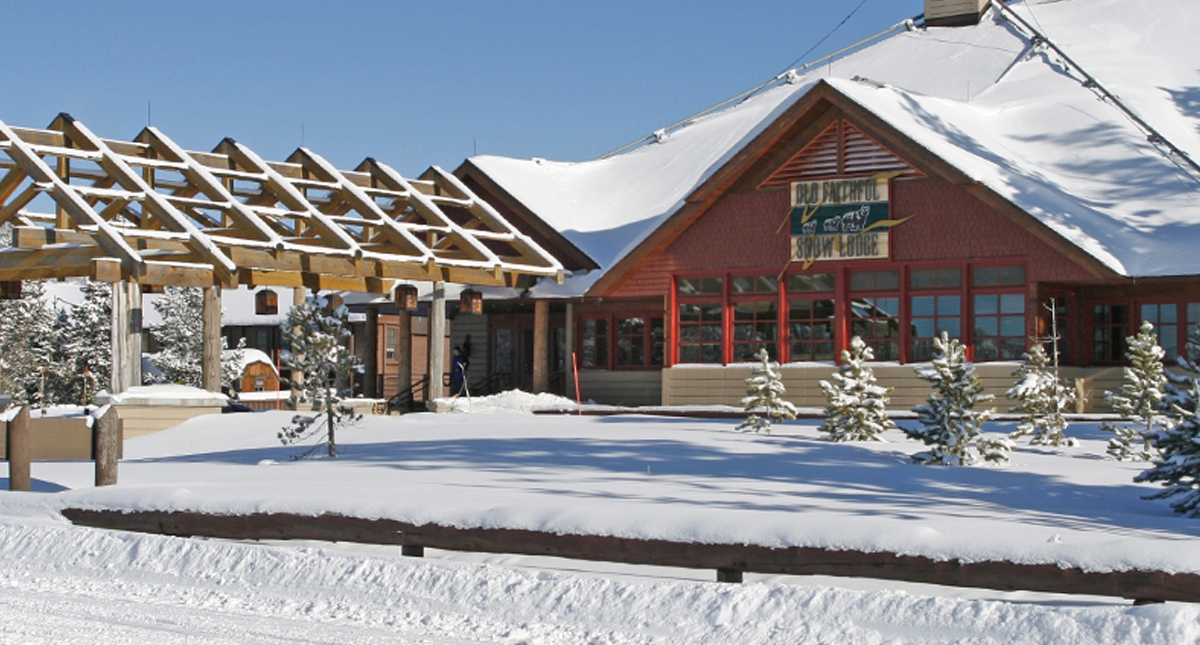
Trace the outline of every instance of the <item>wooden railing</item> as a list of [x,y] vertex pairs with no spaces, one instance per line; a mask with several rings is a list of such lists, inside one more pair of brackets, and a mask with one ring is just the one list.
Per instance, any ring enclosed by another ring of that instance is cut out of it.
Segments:
[[76,525],[186,537],[199,536],[232,539],[294,539],[340,541],[401,546],[404,555],[421,556],[425,547],[461,551],[547,556],[575,559],[716,570],[718,581],[740,582],[744,572],[795,575],[817,575],[871,578],[964,587],[1121,597],[1140,603],[1164,601],[1200,602],[1200,574],[1137,570],[1094,572],[1048,564],[1022,564],[1000,561],[966,562],[890,553],[799,547],[778,548],[743,544],[709,544],[591,535],[575,535],[516,529],[467,528],[381,519],[365,519],[329,514],[314,516],[285,514],[215,515],[189,512],[97,510],[67,508],[62,514]]

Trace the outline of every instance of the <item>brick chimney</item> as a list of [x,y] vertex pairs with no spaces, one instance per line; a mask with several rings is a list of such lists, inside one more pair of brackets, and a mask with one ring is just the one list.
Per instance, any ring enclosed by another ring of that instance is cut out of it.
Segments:
[[924,22],[926,26],[965,26],[977,24],[990,3],[990,0],[925,0]]

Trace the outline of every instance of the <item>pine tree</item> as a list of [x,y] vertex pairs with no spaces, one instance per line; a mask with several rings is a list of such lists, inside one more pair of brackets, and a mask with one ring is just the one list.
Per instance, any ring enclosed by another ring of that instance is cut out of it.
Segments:
[[[751,414],[737,427],[738,431],[771,432],[771,423],[786,419],[791,420],[796,418],[796,410],[793,404],[781,398],[785,391],[778,364],[770,359],[765,347],[756,354],[761,363],[753,368],[752,376],[746,379],[747,395],[741,400],[745,410]],[[765,417],[758,416],[759,411],[765,413]]]
[[1157,337],[1150,322],[1143,322],[1138,335],[1127,338],[1126,358],[1131,364],[1123,369],[1124,383],[1118,392],[1106,392],[1106,397],[1115,412],[1127,421],[1135,421],[1137,425],[1118,425],[1108,422],[1101,423],[1100,429],[1114,433],[1108,444],[1107,452],[1116,459],[1123,460],[1133,459],[1150,460],[1157,456],[1152,439],[1156,427],[1165,427],[1169,419],[1163,414],[1166,380],[1162,362],[1166,352],[1157,344]]
[[1063,384],[1054,370],[1050,358],[1041,344],[1035,344],[1031,350],[1025,354],[1023,364],[1014,374],[1018,381],[1007,391],[1007,398],[1019,401],[1012,410],[1024,415],[1016,430],[1009,436],[1014,439],[1031,434],[1031,443],[1035,445],[1064,446],[1074,446],[1078,444],[1077,440],[1065,436],[1064,432],[1068,425],[1063,411],[1075,403],[1076,395],[1073,389]]
[[236,348],[228,349],[226,338],[222,337],[221,342],[222,351],[221,368],[221,383],[232,390],[236,390],[235,383],[239,381],[242,376],[241,370],[244,369],[244,360],[246,341],[245,337],[239,338]]
[[162,374],[163,382],[202,387],[203,317],[203,293],[201,289],[184,287],[166,287],[163,293],[152,304],[162,319],[162,324],[150,331],[159,346],[159,352],[151,356],[151,361]]
[[914,407],[921,427],[903,429],[909,437],[921,440],[933,449],[913,456],[914,461],[925,464],[966,465],[974,463],[980,458],[990,462],[1005,462],[1012,445],[1008,439],[984,436],[981,425],[991,419],[995,412],[994,407],[981,411],[974,410],[977,405],[991,401],[994,396],[983,393],[983,386],[972,365],[965,361],[965,347],[956,339],[950,339],[944,331],[934,342],[935,355],[930,368],[918,368],[918,378],[931,382],[934,390],[927,403]]
[[1153,466],[1134,477],[1135,482],[1161,481],[1166,489],[1147,498],[1162,499],[1182,496],[1171,504],[1172,509],[1189,517],[1200,517],[1200,379],[1196,378],[1200,371],[1193,357],[1200,355],[1200,326],[1191,329],[1186,347],[1186,356],[1177,357],[1178,365],[1190,374],[1180,375],[1167,374],[1168,381],[1162,399],[1164,411],[1169,420],[1158,424],[1159,428],[1142,436],[1150,442],[1145,452],[1158,454]]
[[111,334],[112,320],[112,290],[108,284],[85,281],[81,286],[83,301],[70,310],[65,341],[66,354],[73,364],[72,374],[73,396],[85,405],[95,393],[109,386],[112,366],[111,354],[112,350]]
[[0,302],[0,366],[0,387],[13,394],[15,401],[26,404],[42,406],[52,402],[43,389],[44,378],[54,378],[55,353],[59,344],[59,333],[55,326],[57,316],[54,308],[46,299],[44,283],[40,281],[24,281],[21,299]]
[[[337,456],[335,429],[361,419],[361,415],[354,415],[350,409],[339,405],[343,394],[348,393],[348,383],[351,373],[362,369],[362,363],[349,349],[348,309],[343,305],[332,303],[330,298],[314,295],[292,307],[282,327],[283,340],[291,349],[283,354],[283,361],[293,372],[300,371],[307,377],[303,385],[303,396],[325,413],[324,425],[329,457]],[[292,420],[292,425],[283,428],[278,435],[283,444],[295,443],[313,436],[322,428],[316,421],[320,415],[309,416],[297,415]]]
[[825,420],[818,430],[828,433],[831,441],[880,441],[882,433],[896,426],[886,413],[891,389],[876,385],[876,379],[872,369],[864,363],[874,358],[873,352],[858,335],[851,338],[850,349],[842,351],[839,372],[832,375],[833,383],[822,380],[819,384],[827,402],[825,409]]

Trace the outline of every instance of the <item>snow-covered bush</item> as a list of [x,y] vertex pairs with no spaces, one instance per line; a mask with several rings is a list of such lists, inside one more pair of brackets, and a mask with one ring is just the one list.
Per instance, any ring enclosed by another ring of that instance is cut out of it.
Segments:
[[983,386],[972,365],[965,361],[965,347],[956,339],[950,339],[945,331],[934,342],[935,355],[930,368],[917,368],[918,377],[933,384],[933,391],[927,402],[912,409],[918,414],[919,427],[903,429],[910,438],[919,439],[932,449],[912,456],[919,464],[968,465],[981,459],[991,462],[1005,462],[1013,444],[1005,437],[984,436],[981,425],[991,419],[995,412],[994,408],[978,411],[975,406],[992,401],[993,395],[983,393]]
[[1162,402],[1168,420],[1159,424],[1159,429],[1138,434],[1149,442],[1145,452],[1157,455],[1153,466],[1135,477],[1134,482],[1162,482],[1166,489],[1147,498],[1154,499],[1181,497],[1170,505],[1176,512],[1192,517],[1200,517],[1200,378],[1200,368],[1193,357],[1200,355],[1200,327],[1194,327],[1189,334],[1186,356],[1180,356],[1177,360],[1180,367],[1190,373],[1182,375],[1167,374],[1168,381],[1163,389]]
[[[327,297],[314,295],[292,306],[282,327],[283,340],[291,349],[283,354],[283,361],[294,373],[301,372],[306,376],[302,386],[303,397],[325,413],[323,440],[327,443],[329,456],[337,456],[336,429],[359,420],[362,415],[356,415],[347,407],[338,405],[347,392],[350,373],[362,369],[362,362],[350,350],[348,343],[351,333],[348,327],[348,309],[340,304],[334,306]],[[283,444],[295,443],[315,436],[323,426],[316,422],[319,415],[308,417],[298,415],[292,419],[292,425],[283,428],[278,435]]]
[[848,350],[843,350],[838,373],[831,375],[832,382],[823,380],[819,384],[827,402],[825,409],[825,419],[819,430],[828,434],[831,441],[879,441],[883,432],[896,426],[886,413],[891,389],[877,385],[873,371],[866,363],[874,358],[873,352],[859,336],[853,336]]
[[1068,425],[1063,413],[1076,402],[1076,394],[1073,388],[1064,384],[1059,377],[1050,358],[1041,344],[1036,344],[1024,357],[1023,365],[1013,374],[1018,380],[1006,393],[1007,397],[1018,402],[1012,410],[1024,415],[1017,428],[1010,436],[1015,439],[1030,434],[1033,445],[1074,446],[1079,443],[1074,439],[1065,436],[1064,432]]
[[786,419],[791,420],[796,418],[795,406],[782,398],[785,391],[780,372],[778,363],[770,360],[766,349],[760,349],[757,355],[760,363],[754,367],[751,377],[746,378],[747,396],[742,399],[744,410],[751,414],[735,429],[739,431],[770,432],[772,423]]
[[1136,425],[1118,425],[1108,422],[1101,423],[1100,429],[1114,433],[1108,444],[1107,452],[1116,459],[1123,460],[1131,459],[1150,460],[1156,457],[1157,453],[1153,446],[1153,436],[1157,428],[1165,428],[1169,421],[1164,409],[1165,388],[1167,379],[1162,363],[1165,353],[1157,343],[1157,337],[1150,322],[1143,322],[1138,334],[1127,338],[1126,360],[1131,364],[1123,369],[1124,382],[1119,391],[1104,394],[1114,412]]

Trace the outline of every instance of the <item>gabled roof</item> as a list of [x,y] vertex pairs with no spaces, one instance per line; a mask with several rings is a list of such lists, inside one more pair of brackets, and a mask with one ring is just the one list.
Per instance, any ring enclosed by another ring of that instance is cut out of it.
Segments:
[[285,162],[267,162],[243,144],[226,138],[212,153],[188,152],[152,126],[131,141],[102,139],[65,113],[44,130],[12,127],[0,121],[0,223],[17,225],[13,248],[0,251],[0,280],[85,276],[108,281],[131,279],[146,284],[197,286],[256,284],[385,292],[396,278],[512,286],[522,274],[562,279],[562,264],[510,224],[455,177],[433,166],[418,180],[407,179],[385,164],[369,158],[352,171],[340,170],[309,149],[300,148]]
[[[603,295],[643,258],[672,239],[672,233],[706,208],[812,110],[834,104],[870,125],[891,149],[903,146],[921,170],[960,184],[1100,275],[1154,276],[1200,273],[1200,177],[1189,160],[1168,153],[1156,138],[1163,138],[1188,157],[1200,160],[1200,49],[1191,45],[1200,20],[1190,0],[1155,0],[1138,4],[1120,0],[1063,0],[1016,5],[1012,8],[1071,56],[1072,66],[1025,27],[992,8],[975,27],[912,29],[759,93],[728,109],[699,119],[658,142],[609,158],[575,164],[478,156],[471,161],[535,213],[598,261],[605,273],[567,280],[577,294]],[[1151,137],[1090,82],[1098,81],[1158,133]]]

